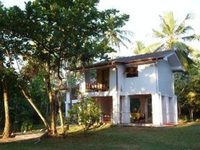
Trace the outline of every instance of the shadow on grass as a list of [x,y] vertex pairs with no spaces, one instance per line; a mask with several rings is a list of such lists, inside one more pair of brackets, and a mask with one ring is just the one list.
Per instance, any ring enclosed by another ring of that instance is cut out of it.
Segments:
[[188,123],[172,127],[163,127],[159,128],[151,127],[132,127],[112,126],[109,124],[104,124],[98,128],[94,128],[85,133],[81,126],[70,126],[68,132],[64,138],[47,138],[43,139],[36,144],[36,140],[31,140],[23,142],[18,142],[6,144],[1,147],[0,144],[0,150],[9,150],[13,149],[18,150],[31,150],[35,149],[40,150],[62,149],[75,150],[83,150],[81,149],[88,150],[108,150],[106,149],[113,150],[111,149],[118,150],[128,150],[126,149],[135,150],[169,150],[185,149],[198,150],[200,149],[199,139],[200,139],[200,123]]

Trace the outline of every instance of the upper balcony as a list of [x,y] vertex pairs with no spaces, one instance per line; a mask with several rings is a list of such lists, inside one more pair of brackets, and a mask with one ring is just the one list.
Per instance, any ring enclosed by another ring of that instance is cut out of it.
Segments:
[[98,91],[99,92],[108,91],[109,89],[109,68],[105,68],[107,69],[100,69],[94,70],[94,69],[86,71],[85,74],[86,90],[88,92],[94,92]]

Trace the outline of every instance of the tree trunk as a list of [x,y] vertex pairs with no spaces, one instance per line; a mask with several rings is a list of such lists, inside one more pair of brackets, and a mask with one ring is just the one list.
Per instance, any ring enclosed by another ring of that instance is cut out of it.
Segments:
[[60,120],[61,130],[61,134],[65,134],[64,122],[62,109],[62,105],[61,94],[59,90],[57,93],[58,107],[59,116]]
[[49,100],[50,104],[50,113],[51,127],[51,133],[52,135],[56,135],[57,133],[56,127],[56,123],[55,108],[55,99],[53,97],[53,93],[50,91],[48,91]]
[[4,84],[3,87],[3,97],[4,103],[5,117],[5,122],[3,134],[3,138],[9,138],[11,134],[10,127],[10,122],[9,107],[9,103],[8,94],[8,90],[6,84]]
[[33,102],[32,98],[29,96],[28,95],[25,91],[26,90],[22,90],[24,89],[20,86],[20,88],[24,96],[33,108],[36,112],[43,122],[45,126],[49,131],[50,129],[49,125],[46,120],[43,116],[39,110]]
[[56,124],[56,120],[55,105],[55,99],[53,94],[51,85],[51,81],[50,76],[51,78],[50,63],[50,58],[47,64],[47,74],[45,78],[46,82],[48,96],[50,108],[50,127],[51,131],[50,129],[50,134],[54,136],[57,134]]

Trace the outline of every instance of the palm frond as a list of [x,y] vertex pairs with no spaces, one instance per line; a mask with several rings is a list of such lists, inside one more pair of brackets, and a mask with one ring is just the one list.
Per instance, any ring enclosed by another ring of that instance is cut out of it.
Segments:
[[189,14],[186,15],[186,16],[180,24],[178,25],[176,30],[175,31],[176,34],[181,34],[186,32],[190,30],[192,30],[194,29],[190,26],[185,26],[187,20],[191,19],[191,15]]
[[120,47],[120,44],[127,48],[127,46],[126,42],[131,43],[131,40],[128,38],[134,34],[130,31],[116,29],[114,30],[107,31],[105,34],[107,35],[105,35],[108,40],[109,40],[110,44],[115,46]]
[[162,22],[161,26],[164,33],[168,35],[174,34],[173,33],[175,28],[176,22],[175,20],[172,12],[167,12],[162,16],[164,17],[160,16]]
[[165,38],[165,34],[161,32],[154,29],[152,29],[154,35],[159,38]]
[[[137,54],[142,54],[156,52],[159,48],[160,50],[160,48],[163,44],[159,42],[155,43],[149,45],[145,47],[143,44],[141,48],[140,46],[139,48],[134,50],[134,53]],[[141,44],[140,42],[139,44]]]
[[200,40],[200,35],[195,35],[195,39]]
[[194,34],[192,35],[190,35],[181,37],[181,39],[189,41],[194,40],[198,39],[196,38],[198,37]]

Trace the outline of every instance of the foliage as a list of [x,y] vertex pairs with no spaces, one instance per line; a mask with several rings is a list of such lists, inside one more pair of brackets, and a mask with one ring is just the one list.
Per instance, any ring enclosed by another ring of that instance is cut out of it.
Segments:
[[136,41],[136,45],[134,49],[133,48],[133,53],[136,54],[140,54],[151,53],[155,51],[160,48],[160,43],[154,43],[147,46],[146,47],[142,41]]
[[163,40],[164,48],[167,49],[171,49],[174,45],[176,42],[180,42],[180,40],[189,40],[194,39],[194,34],[192,34],[193,28],[185,23],[187,23],[187,21],[191,19],[191,15],[189,14],[187,14],[185,18],[179,23],[177,21],[174,17],[174,16],[173,12],[167,12],[162,16],[160,16],[161,22],[161,31],[153,29],[153,32],[155,36],[162,39]]
[[167,12],[162,16],[160,16],[161,21],[160,30],[157,30],[153,29],[153,33],[156,37],[161,39],[160,46],[160,48],[156,50],[158,51],[161,50],[176,50],[179,58],[182,64],[186,70],[187,70],[189,66],[192,62],[191,57],[190,59],[189,54],[192,55],[194,51],[191,47],[185,44],[185,41],[190,41],[196,39],[193,29],[190,25],[187,25],[187,20],[188,22],[191,18],[191,14],[187,14],[183,20],[179,23],[174,17],[174,16],[173,12]]
[[29,120],[27,120],[23,122],[21,126],[21,132],[26,132],[32,130],[33,126],[33,123]]
[[96,123],[99,123],[101,115],[101,110],[97,104],[96,101],[89,97],[85,97],[81,99],[79,103],[75,104],[69,112],[71,120],[73,120],[82,125],[84,125],[84,129],[87,130]]
[[[175,83],[175,87],[176,93],[178,96],[178,101],[180,104],[182,110],[187,109],[185,110],[189,111],[189,116],[192,121],[193,119],[193,113],[198,112],[200,111],[200,73],[199,67],[200,69],[200,63],[198,62],[195,63],[197,64],[193,64],[189,69],[187,73],[180,73],[176,74],[175,79],[176,77]],[[199,117],[198,115],[197,117]]]
[[[93,62],[97,58],[103,59],[107,58],[107,53],[114,51],[110,44],[110,39],[107,35],[108,32],[113,31],[116,33],[121,33],[120,28],[126,24],[124,23],[128,20],[129,16],[125,14],[120,14],[118,10],[112,9],[101,11],[97,9],[98,0],[75,1],[71,0],[67,1],[63,0],[55,1],[57,0],[35,0],[34,2],[30,1],[25,4],[25,10],[22,10],[17,6],[6,8],[1,5],[0,8],[0,49],[1,47],[0,56],[0,69],[7,69],[17,69],[12,65],[17,62],[18,67],[17,74],[18,78],[25,80],[26,86],[29,91],[34,98],[46,99],[45,96],[48,96],[50,112],[51,128],[52,134],[56,134],[56,126],[55,122],[56,110],[56,104],[57,102],[54,96],[57,89],[55,79],[59,79],[61,82],[64,77],[63,73],[66,68],[66,62],[68,68],[73,69],[78,66],[83,67],[89,63]],[[42,77],[42,80],[36,79],[38,76]],[[35,103],[41,104],[40,100]],[[13,85],[9,84],[10,88]],[[42,108],[46,107],[47,106],[42,106]],[[0,71],[1,74],[4,71]],[[35,82],[38,85],[34,85]],[[35,80],[33,84],[31,83]]]

